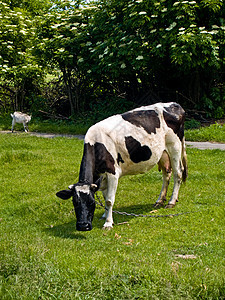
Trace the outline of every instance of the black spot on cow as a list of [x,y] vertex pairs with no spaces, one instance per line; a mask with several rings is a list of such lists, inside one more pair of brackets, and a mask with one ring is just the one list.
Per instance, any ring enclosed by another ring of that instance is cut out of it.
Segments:
[[124,163],[124,160],[122,158],[120,153],[118,153],[117,162],[119,166],[120,161],[122,163]]
[[165,110],[163,111],[163,115],[166,123],[168,127],[169,127],[173,130],[175,134],[177,134],[180,140],[182,140],[184,135],[184,126],[185,112],[182,107],[179,104],[175,103],[174,103],[169,106],[170,107],[165,107]]
[[93,172],[95,165],[94,150],[94,146],[92,146],[88,143],[85,143],[84,146],[83,155],[80,168],[79,178],[79,182],[83,182],[87,181],[91,183],[93,182]]
[[150,159],[152,154],[151,149],[147,146],[146,145],[142,146],[141,145],[137,140],[130,136],[126,137],[125,136],[125,141],[126,147],[130,156],[130,158],[134,163],[138,163],[144,161],[146,161]]
[[138,127],[141,127],[150,134],[152,133],[156,134],[156,128],[160,128],[160,121],[158,115],[155,111],[151,110],[142,110],[138,111],[129,112],[122,114],[122,118],[126,121],[127,121]]
[[110,173],[115,174],[115,162],[111,154],[109,153],[104,144],[96,142],[94,146],[95,160],[95,171],[98,175],[99,174],[107,172]]
[[82,182],[87,181],[91,183],[94,182],[99,179],[99,175],[106,172],[110,173],[115,174],[115,162],[112,156],[103,144],[98,142],[93,145],[93,146],[88,143],[84,143],[84,149],[83,156],[80,168],[79,178],[79,182]]

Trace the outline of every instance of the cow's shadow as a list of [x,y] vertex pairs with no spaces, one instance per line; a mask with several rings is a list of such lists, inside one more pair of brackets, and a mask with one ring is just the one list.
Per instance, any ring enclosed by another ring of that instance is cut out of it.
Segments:
[[[47,234],[62,238],[63,239],[74,239],[79,240],[86,239],[86,237],[83,233],[79,233],[76,229],[76,218],[74,215],[74,221],[69,222],[44,229],[44,230]],[[116,207],[113,209],[114,211],[125,212],[129,214],[132,213],[137,214],[150,215],[151,210],[155,210],[154,205],[155,204],[141,204],[143,205],[138,204],[140,205],[136,205]],[[104,209],[100,207],[97,207],[96,211],[95,209],[95,214],[93,223],[93,227],[98,227],[96,228],[101,229],[104,223],[104,220],[100,218],[104,212]],[[126,222],[128,222],[134,218],[136,218],[135,216],[123,215],[118,214],[114,212],[113,215],[115,225],[119,223]]]
[[76,219],[75,217],[73,222],[72,220],[71,222],[58,225],[44,229],[44,230],[47,234],[51,235],[65,239],[74,239],[79,240],[86,239],[86,237],[78,232],[77,230],[76,232]]

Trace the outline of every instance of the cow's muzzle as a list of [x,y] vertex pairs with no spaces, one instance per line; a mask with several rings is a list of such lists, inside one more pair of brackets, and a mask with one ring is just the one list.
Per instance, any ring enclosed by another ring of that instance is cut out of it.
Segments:
[[92,224],[88,222],[88,223],[81,222],[77,222],[76,227],[77,230],[80,231],[88,231],[92,230]]

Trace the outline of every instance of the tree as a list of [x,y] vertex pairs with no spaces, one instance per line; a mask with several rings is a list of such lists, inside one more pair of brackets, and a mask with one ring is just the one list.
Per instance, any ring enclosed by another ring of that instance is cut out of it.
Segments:
[[47,5],[47,3],[43,1],[32,0],[28,1],[9,1],[5,0],[0,2],[0,84],[0,93],[4,95],[0,103],[6,110],[9,106],[15,110],[19,109],[24,110],[25,98],[29,92],[33,93],[42,72],[40,67],[35,60],[34,56],[32,54],[32,49],[34,44],[36,31],[36,21],[35,16],[39,13],[39,9],[44,9]]
[[[128,0],[122,1],[114,0],[108,1],[97,1],[97,8],[91,22],[87,29],[89,34],[82,62],[86,69],[90,61],[92,66],[91,70],[93,75],[104,76],[106,80],[113,82],[121,92],[126,92],[127,96],[136,100],[150,89],[159,95],[164,91],[168,91],[166,96],[174,100],[175,97],[186,105],[200,107],[211,108],[215,109],[218,105],[222,105],[223,99],[217,99],[217,103],[208,107],[203,97],[212,95],[213,82],[219,81],[219,77],[224,71],[224,60],[225,8],[222,0],[207,1],[209,0],[196,1],[146,1],[140,0],[132,1]],[[168,93],[172,89],[172,96]]]
[[83,60],[80,56],[81,50],[85,45],[86,28],[88,25],[92,7],[81,5],[82,1],[73,2],[65,0],[66,1],[57,1],[55,5],[51,9],[51,10],[42,15],[40,25],[38,29],[38,36],[39,42],[37,46],[36,53],[37,57],[41,58],[43,65],[45,62],[49,72],[54,70],[62,74],[70,105],[70,114],[73,114],[79,110],[79,104],[82,92],[83,83],[85,79],[85,75],[79,67],[79,63]]
[[41,81],[45,74],[57,74],[63,82],[70,109],[65,114],[72,115],[84,107],[93,108],[92,104],[97,102],[108,103],[110,98],[114,105],[116,98],[121,106],[130,101],[136,105],[149,102],[175,100],[187,107],[202,108],[222,117],[225,107],[224,65],[225,57],[225,5],[222,0],[201,0],[197,1],[177,0],[148,0],[97,0],[92,2],[65,0],[34,0],[14,1],[4,0],[0,5],[1,10],[0,17],[1,44],[0,49],[0,89],[8,103],[13,99],[12,104],[16,109],[21,107],[28,106],[33,93],[37,94]]

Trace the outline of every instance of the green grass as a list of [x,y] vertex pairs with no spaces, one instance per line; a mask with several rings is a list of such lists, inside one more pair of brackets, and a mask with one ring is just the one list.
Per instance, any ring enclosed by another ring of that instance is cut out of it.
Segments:
[[[115,227],[110,231],[102,231],[103,221],[99,219],[103,212],[100,208],[96,209],[92,232],[76,232],[75,227],[76,221],[71,201],[62,201],[55,196],[56,192],[77,181],[82,152],[83,142],[75,139],[56,138],[52,139],[36,138],[23,133],[18,135],[0,134],[0,161],[1,165],[0,184],[0,299],[157,299],[225,299],[225,229],[224,224],[225,202],[224,188],[225,176],[224,170],[225,152],[217,150],[200,150],[188,148],[189,176],[186,184],[181,187],[179,201],[173,210],[159,209],[157,214],[189,212],[193,213],[171,218],[137,218],[114,215]],[[116,210],[148,214],[153,208],[161,187],[161,174],[155,168],[147,174],[125,177],[120,180],[115,206]],[[182,258],[177,255],[194,255],[194,259]],[[129,222],[121,226],[117,223]]]
[[213,142],[214,141],[221,142],[225,142],[225,124],[222,125],[222,124],[215,123],[207,127],[202,127],[198,129],[191,129],[186,131],[185,134],[186,140],[193,141],[209,141]]
[[[87,130],[91,125],[89,121],[79,119],[71,121],[65,121],[41,120],[38,118],[33,117],[31,121],[28,125],[29,129],[29,131],[34,132],[54,133],[67,134],[85,134]],[[11,130],[12,117],[11,119],[10,115],[7,115],[3,117],[0,117],[0,130],[4,130],[9,131]],[[24,129],[22,124],[15,124],[14,129],[16,132],[21,131],[21,133]]]

